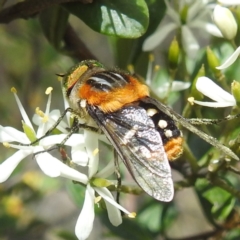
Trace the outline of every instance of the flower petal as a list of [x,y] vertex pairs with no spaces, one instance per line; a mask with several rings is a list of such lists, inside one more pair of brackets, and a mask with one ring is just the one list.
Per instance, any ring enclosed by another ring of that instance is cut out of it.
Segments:
[[240,0],[218,0],[218,4],[219,3],[226,5],[240,5]]
[[84,138],[82,134],[72,134],[70,137],[69,136],[69,134],[57,134],[59,135],[54,135],[48,136],[41,140],[40,142],[42,146],[51,146],[53,145],[62,143],[66,138],[69,137],[64,144],[64,145],[71,146],[76,146],[84,143]]
[[193,102],[202,106],[211,107],[217,108],[224,107],[228,107],[235,106],[231,104],[226,102],[205,102],[194,100]]
[[47,147],[53,146],[54,145],[59,144],[69,135],[65,134],[58,134],[54,135],[51,135],[44,138],[40,140],[40,145],[46,148]]
[[[40,122],[39,127],[37,132],[37,136],[38,138],[44,135],[54,124],[49,124],[49,118],[50,116],[49,115],[51,103],[52,95],[51,93],[52,89],[51,87],[46,90],[45,94],[48,94],[48,98],[45,111],[44,114],[44,115],[49,117],[47,117],[47,121],[45,121],[45,119],[42,119],[43,121]],[[50,93],[49,91],[50,89]]]
[[232,13],[228,8],[220,6],[221,5],[216,5],[214,9],[212,18],[217,27],[219,28],[223,35],[225,39],[231,40],[235,38],[237,31],[237,27],[238,29],[237,23]]
[[214,101],[222,103],[227,102],[225,103],[229,106],[233,106],[236,105],[236,102],[233,96],[229,93],[224,90],[216,84],[210,79],[206,77],[199,77],[197,81],[196,86],[197,90]]
[[89,178],[85,175],[61,162],[61,161],[51,155],[47,152],[37,153],[45,150],[41,147],[36,147],[34,151],[36,160],[39,166],[44,173],[50,177],[59,177],[59,176],[63,177],[86,184],[87,184]]
[[89,159],[89,173],[88,175],[90,179],[96,173],[98,169],[99,157],[99,153],[97,152],[95,153],[96,150],[98,150],[98,134],[94,132],[86,130],[84,130],[85,145],[86,147],[87,152]]
[[170,17],[175,24],[175,25],[180,26],[181,24],[181,22],[180,17],[178,12],[174,9],[169,1],[170,0],[164,0],[165,3],[167,8],[166,10],[166,14]]
[[116,168],[115,163],[114,161],[109,161],[109,163],[102,169],[94,175],[94,177],[99,178],[107,178],[112,175],[115,171]]
[[[56,109],[52,110],[49,114],[49,118],[56,122],[62,115],[62,114],[59,109]],[[61,125],[61,128],[68,129],[66,128],[70,127],[70,125],[64,121],[62,121],[58,124]]]
[[102,134],[99,134],[98,139],[103,142],[109,145],[111,145],[111,144],[107,138],[106,135]]
[[102,188],[96,187],[94,188],[99,195],[107,201],[114,206],[128,215],[130,214],[130,212],[117,203],[113,198],[111,193],[110,192],[107,188]]
[[217,67],[216,68],[220,70],[224,69],[228,67],[235,62],[238,57],[240,53],[240,47],[238,47],[230,57],[221,65]]
[[223,36],[221,32],[217,26],[213,24],[209,23],[208,22],[205,26],[206,31],[216,37],[223,38]]
[[77,133],[79,134],[72,134],[70,138],[66,141],[65,145],[72,146],[76,146],[81,144],[85,144],[85,138],[83,134],[81,133]]
[[[32,119],[33,123],[39,126],[38,133],[37,131],[37,136],[41,137],[41,136],[53,126],[61,116],[60,110],[56,109],[50,112],[47,119],[47,122],[44,123],[43,120],[44,119],[37,114],[34,114]],[[68,132],[67,128],[69,127],[67,123],[66,123],[62,120],[56,127],[57,129],[63,133],[68,133]],[[43,129],[43,124],[45,125],[44,130]]]
[[[70,107],[69,104],[68,100],[66,96],[66,92],[64,87],[63,86],[62,84],[62,90],[64,105],[64,109],[66,109]],[[70,112],[67,112],[66,115],[68,126],[70,126],[71,114]],[[63,85],[63,81],[61,81],[62,83]]]
[[[181,91],[186,89],[190,87],[191,83],[187,82],[177,81],[173,81],[172,84],[171,92]],[[154,93],[155,92],[160,95],[162,96],[160,97],[162,97],[166,95],[169,88],[169,82],[166,82],[158,88],[154,90],[153,88]]]
[[88,155],[86,151],[86,150],[85,146],[81,145],[82,146],[77,145],[79,146],[73,146],[71,150],[71,158],[74,163],[81,166],[87,166],[89,160]]
[[176,25],[175,23],[169,23],[157,28],[157,30],[144,41],[143,46],[143,51],[151,51],[163,42],[164,39],[166,39],[167,35],[178,27]]
[[25,133],[22,132],[14,128],[10,127],[4,127],[0,125],[0,142],[18,142],[24,144],[30,144],[30,142]]
[[[121,224],[122,223],[122,219],[120,210],[119,210],[118,206],[112,204],[112,202],[116,202],[113,197],[109,190],[106,188],[95,188],[97,192],[98,192],[100,196],[102,196],[105,200],[106,205],[109,219],[112,224],[112,225],[117,226]],[[128,214],[130,213],[127,210]],[[111,198],[111,202],[109,201]]]
[[61,172],[60,167],[58,162],[59,160],[55,158],[47,152],[37,153],[43,151],[44,151],[44,149],[40,147],[38,148],[36,148],[34,152],[36,154],[35,157],[38,164],[41,169],[44,173],[50,177],[57,177],[61,175]]
[[195,57],[200,47],[200,46],[194,34],[193,33],[187,25],[183,25],[182,28],[182,41],[183,47],[187,55],[192,58]]
[[23,106],[22,105],[21,101],[20,100],[15,92],[14,93],[13,91],[14,95],[16,101],[21,114],[24,122],[30,127],[33,129],[34,132],[34,129],[30,120]]
[[7,159],[1,164],[0,165],[0,182],[3,182],[7,180],[19,163],[26,157],[32,153],[32,151],[31,150],[27,150],[23,151],[24,150],[19,150],[10,157]]
[[206,20],[206,15],[208,14],[208,10],[204,5],[203,1],[193,1],[193,2],[190,6],[188,10],[187,19],[187,24],[190,24],[196,21],[198,20],[196,19],[203,19],[205,18]]
[[88,238],[91,232],[93,227],[93,223],[95,215],[94,208],[94,200],[95,198],[94,193],[95,193],[93,188],[88,184],[86,189],[84,202],[82,210],[78,218],[75,228],[75,233],[79,240],[84,240]]
[[[62,115],[60,111],[61,110],[56,109],[54,110],[52,110],[49,115],[49,119],[48,124],[49,126],[47,127],[48,131],[52,125],[54,125]],[[68,123],[63,120],[56,126],[57,129],[63,133],[68,133],[68,130],[67,129],[71,126]]]
[[53,135],[46,137],[41,140],[40,141],[40,145],[46,147],[48,147],[56,144],[60,144],[67,138],[68,138],[66,142],[63,144],[65,145],[73,147],[79,145],[84,144],[84,139],[83,134],[72,134],[69,138],[69,134],[56,134],[58,135]]
[[[53,88],[51,87],[47,89],[45,93],[46,94],[48,95],[48,98],[46,106],[45,113],[47,115],[49,115],[50,111],[51,102],[52,98],[52,92]],[[48,89],[51,89],[50,92],[47,93]]]

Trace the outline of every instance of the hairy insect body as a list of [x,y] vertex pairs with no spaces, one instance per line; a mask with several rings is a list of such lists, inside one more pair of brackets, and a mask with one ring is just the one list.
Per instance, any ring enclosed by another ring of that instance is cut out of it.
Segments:
[[161,110],[160,110],[156,101],[149,97],[149,91],[147,86],[141,83],[133,76],[127,73],[117,70],[107,70],[103,65],[96,61],[92,60],[88,60],[82,62],[68,73],[64,79],[64,85],[67,97],[71,106],[78,117],[86,119],[87,125],[91,120],[97,125],[110,141],[131,174],[140,187],[151,196],[158,200],[164,201],[168,201],[172,200],[174,192],[170,166],[168,160],[172,160],[178,157],[182,152],[182,138],[181,133],[172,119]]

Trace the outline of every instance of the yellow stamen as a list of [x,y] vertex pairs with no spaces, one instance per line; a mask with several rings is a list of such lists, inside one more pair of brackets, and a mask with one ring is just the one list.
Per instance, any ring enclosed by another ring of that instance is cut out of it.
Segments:
[[153,54],[149,54],[149,61],[152,62],[154,61],[154,55]]
[[99,149],[97,147],[93,152],[94,157],[95,156],[99,153]]
[[101,196],[97,196],[99,197],[95,197],[94,203],[96,204],[100,202],[102,198]]
[[7,148],[10,148],[10,144],[7,142],[3,142],[3,146]]
[[35,111],[36,114],[43,118],[44,118],[45,115],[43,111],[42,112],[38,106]]
[[11,90],[11,92],[16,94],[17,92],[16,88],[14,87],[12,87]]
[[48,87],[45,92],[46,95],[48,95],[52,92],[53,88],[52,87]]
[[42,122],[44,123],[48,122],[49,118],[47,115],[44,115],[43,119],[42,117]]
[[154,68],[155,73],[156,72],[160,69],[160,65],[155,65]]
[[194,105],[194,97],[189,97],[188,100],[188,102],[192,105]]
[[129,216],[127,217],[131,218],[135,218],[136,217],[136,213],[134,212],[131,213],[127,215]]
[[132,74],[134,73],[134,66],[131,64],[130,63],[127,67],[128,71]]

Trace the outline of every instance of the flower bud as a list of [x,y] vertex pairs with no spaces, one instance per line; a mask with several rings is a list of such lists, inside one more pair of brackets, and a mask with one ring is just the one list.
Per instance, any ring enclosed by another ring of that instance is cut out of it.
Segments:
[[211,70],[215,75],[216,76],[218,77],[221,73],[220,70],[216,69],[216,66],[217,68],[220,64],[220,61],[219,60],[215,54],[211,49],[210,47],[207,47],[206,53],[208,64]]
[[199,77],[201,77],[205,75],[205,69],[203,65],[199,70],[193,81],[193,83],[191,89],[191,95],[192,97],[193,95],[194,99],[201,100],[204,98],[203,94],[199,92],[196,88],[196,84],[197,82]]
[[238,106],[240,106],[240,83],[234,80],[231,85],[231,88],[232,94],[234,97]]
[[237,24],[235,19],[231,11],[227,8],[217,5],[214,9],[213,14],[213,20],[216,25],[219,29],[223,35],[223,37],[229,40],[231,40],[236,36],[237,30]]
[[215,159],[211,161],[208,167],[208,171],[211,172],[216,172],[222,167],[223,163],[224,162],[218,159]]
[[169,64],[171,69],[176,69],[178,64],[178,60],[180,51],[178,42],[175,37],[170,45],[168,54],[168,58]]

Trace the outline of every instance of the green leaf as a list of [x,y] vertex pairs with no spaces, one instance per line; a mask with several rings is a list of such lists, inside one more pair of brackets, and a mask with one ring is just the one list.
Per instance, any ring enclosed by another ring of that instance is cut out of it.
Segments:
[[117,61],[117,65],[121,68],[125,69],[128,64],[134,64],[135,68],[136,71],[136,68],[138,73],[142,73],[142,71],[144,68],[140,62],[140,66],[136,66],[136,64],[139,60],[139,58],[140,54],[143,59],[143,65],[145,65],[148,61],[148,54],[143,54],[142,51],[142,46],[145,39],[155,31],[164,16],[165,16],[166,6],[164,1],[154,0],[146,0],[146,3],[148,7],[149,15],[149,23],[148,28],[144,35],[139,38],[136,40],[123,39],[115,38],[110,38],[111,43],[114,54]]
[[[146,0],[147,6],[148,4],[149,14],[149,26],[145,34],[140,38],[136,40],[135,46],[133,49],[130,62],[135,65],[138,60],[139,60],[139,56],[142,52],[142,46],[147,37],[148,37],[153,33],[155,32],[161,21],[165,15],[166,7],[165,3],[164,1],[154,0]],[[148,54],[142,54],[143,62],[144,62],[147,60],[148,63]],[[142,67],[143,66],[139,66],[140,70]]]
[[223,239],[224,240],[239,240],[240,236],[240,229],[238,228],[236,229],[232,229],[231,231],[227,232]]
[[152,205],[149,207],[145,208],[142,212],[138,214],[138,222],[140,222],[142,226],[144,226],[152,232],[157,232],[161,226],[162,225],[161,218],[162,213],[163,209],[163,205],[161,204],[157,204],[159,205]]
[[171,224],[176,217],[177,214],[176,209],[173,204],[174,203],[161,203],[154,201],[153,200],[151,205],[149,203],[138,212],[137,217],[138,222],[144,227],[146,227],[149,231],[154,233],[165,232],[167,228],[169,228]]
[[158,26],[165,15],[166,7],[165,3],[164,1],[154,0],[146,0],[147,6],[148,4],[149,14],[149,27],[147,31],[146,35],[144,35],[145,38],[154,32]]
[[57,232],[57,236],[61,238],[59,239],[66,240],[77,240],[77,238],[73,233],[65,231],[66,230],[59,230],[61,231]]
[[216,228],[218,228],[219,227],[215,220],[216,220],[213,215],[211,211],[213,207],[213,203],[204,197],[204,193],[212,189],[212,187],[207,179],[198,179],[196,182],[196,192],[198,196],[201,205],[202,211],[203,209],[204,214],[210,223]]
[[234,206],[236,200],[235,198],[231,196],[231,194],[221,188],[217,187],[214,187],[204,192],[203,196],[210,202],[214,205],[213,206],[211,210],[212,214],[214,215],[216,219],[221,220],[225,220],[231,212]]
[[[147,240],[153,240],[155,235],[146,228],[137,222],[136,219],[123,218],[123,222],[117,227],[113,226],[110,222],[107,214],[104,210],[100,216],[101,220],[101,222],[111,231],[111,235],[108,232],[108,235],[113,236],[116,236],[118,240],[119,239],[128,239]],[[111,239],[116,239],[112,237]]]
[[61,7],[57,5],[52,6],[54,7],[50,7],[46,9],[39,14],[39,20],[43,31],[45,35],[49,42],[53,45],[55,49],[59,50],[63,47],[62,42],[63,44],[63,36],[65,32],[68,21],[69,14],[66,10]]
[[97,0],[90,4],[74,3],[67,3],[62,5],[70,12],[75,15],[87,24],[92,29],[103,34],[121,37],[124,38],[137,38],[143,35],[146,31],[148,26],[149,20],[148,8],[144,0],[116,0],[112,1],[106,0]]
[[[228,217],[232,210],[234,206],[236,199],[228,192],[219,187],[212,187],[206,179],[199,179],[196,183],[196,187],[198,191],[198,195],[199,195],[202,206],[205,211],[206,215],[207,215],[211,212],[212,217],[213,217],[218,220],[222,221],[226,219]],[[208,201],[203,206],[203,202],[201,201],[201,197]],[[212,223],[213,221],[209,215],[208,218],[209,220],[210,218]]]

